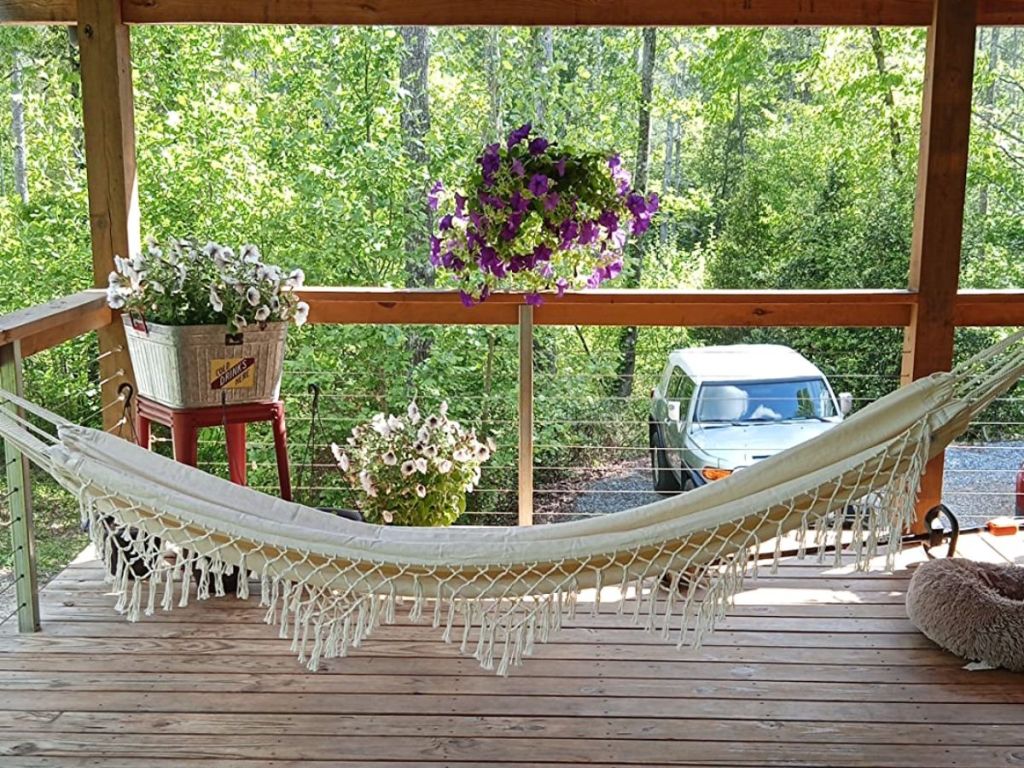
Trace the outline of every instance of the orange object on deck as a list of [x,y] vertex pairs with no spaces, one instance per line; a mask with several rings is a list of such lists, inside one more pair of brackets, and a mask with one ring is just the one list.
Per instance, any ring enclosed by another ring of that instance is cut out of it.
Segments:
[[1018,523],[1015,519],[1008,517],[1000,517],[988,520],[985,526],[992,535],[1000,536],[1013,535],[1017,533],[1019,529]]

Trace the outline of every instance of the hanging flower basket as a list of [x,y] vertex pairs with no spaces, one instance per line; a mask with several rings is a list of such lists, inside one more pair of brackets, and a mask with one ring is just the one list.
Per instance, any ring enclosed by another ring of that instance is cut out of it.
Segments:
[[453,277],[465,305],[482,302],[495,290],[524,290],[528,304],[541,304],[543,292],[562,296],[565,291],[597,287],[604,281],[615,278],[623,269],[623,255],[627,239],[646,233],[660,204],[656,194],[645,195],[632,189],[630,176],[617,154],[594,152],[571,152],[533,133],[530,124],[511,131],[504,144],[490,144],[477,159],[478,169],[460,190],[448,190],[439,181],[430,189],[429,206],[442,212],[436,236],[431,239],[430,264]]
[[123,322],[139,394],[175,409],[232,404],[268,402],[278,399],[289,323],[304,324],[309,308],[293,294],[305,279],[300,269],[286,275],[278,267],[264,264],[255,246],[244,246],[237,256],[232,249],[211,243],[199,251],[186,242],[173,241],[166,250],[151,244],[146,252],[131,259],[116,258],[108,290],[108,305],[124,311]]

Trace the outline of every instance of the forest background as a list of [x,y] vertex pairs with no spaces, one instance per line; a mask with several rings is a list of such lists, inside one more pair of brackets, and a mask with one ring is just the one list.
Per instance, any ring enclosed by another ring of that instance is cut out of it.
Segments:
[[[258,244],[269,261],[306,270],[308,284],[355,286],[446,286],[427,266],[428,237],[434,226],[425,193],[431,181],[459,182],[484,145],[526,121],[564,145],[621,152],[637,188],[659,193],[663,209],[647,237],[630,243],[626,271],[608,287],[679,288],[903,288],[907,283],[926,33],[920,29],[696,29],[156,27],[132,29],[142,235]],[[415,395],[426,409],[447,398],[456,414],[502,445],[471,507],[471,515],[514,516],[516,335],[508,328],[315,327],[291,335],[287,376],[293,456],[304,501],[342,503],[324,446],[376,411],[401,408]],[[538,487],[644,455],[647,394],[670,348],[711,342],[778,341],[797,347],[862,404],[897,386],[903,343],[899,330],[544,328],[537,337],[537,455]],[[0,44],[0,313],[92,286],[77,40],[73,28],[1,28]],[[979,29],[961,286],[982,288],[1024,287],[1024,31],[1017,28]],[[95,340],[86,338],[32,358],[28,370],[30,396],[78,421],[97,423]],[[958,335],[958,355],[982,345],[992,334],[975,330]],[[320,428],[312,434],[310,384],[320,386]],[[223,463],[215,440],[203,452],[210,468]],[[270,461],[255,454],[257,479]]]

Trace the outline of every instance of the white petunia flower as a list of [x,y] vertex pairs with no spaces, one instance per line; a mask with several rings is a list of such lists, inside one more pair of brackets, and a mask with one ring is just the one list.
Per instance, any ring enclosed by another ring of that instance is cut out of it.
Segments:
[[461,447],[456,449],[453,453],[453,459],[458,462],[463,463],[469,461],[472,457],[472,453],[466,449]]
[[442,474],[446,474],[452,470],[453,466],[451,461],[447,459],[441,459],[437,464],[437,468],[438,472]]
[[425,474],[428,470],[428,461],[424,458],[418,458],[414,460],[415,467],[421,474]]
[[119,274],[115,271],[110,273],[108,277],[108,288],[119,288],[120,284],[120,278]]
[[416,495],[420,498],[425,498],[427,494],[427,488],[422,484],[417,484],[415,489]]
[[385,465],[389,466],[393,466],[397,464],[398,460],[397,456],[393,450],[389,450],[382,454],[381,459]]
[[263,305],[256,311],[255,316],[255,320],[260,323],[266,322],[271,313],[270,307]]
[[240,315],[236,314],[234,318],[234,324],[236,328],[241,329],[247,327],[248,322],[245,318]]
[[400,431],[404,430],[405,425],[403,421],[393,415],[389,415],[387,421],[388,427],[393,431]]
[[107,302],[109,307],[113,309],[122,309],[126,303],[125,299],[117,288],[118,287],[112,285],[107,290]]
[[348,456],[337,443],[331,443],[331,451],[338,465],[342,470],[347,472],[350,465]]
[[361,470],[358,476],[359,481],[363,491],[369,495],[373,495],[375,488],[371,474],[366,470]]
[[411,475],[416,471],[416,466],[413,460],[408,460],[403,462],[400,468],[401,473],[403,477],[407,477]]
[[439,411],[442,417],[447,416],[448,411],[449,407],[447,401],[442,401],[439,408]]
[[223,311],[223,301],[216,291],[214,286],[210,286],[209,300],[211,306],[215,312],[219,312]]
[[417,424],[420,419],[420,413],[415,401],[414,401],[409,404],[407,411],[407,415],[409,419],[412,424]]
[[246,292],[246,299],[249,304],[254,307],[258,306],[261,302],[261,298],[260,291],[256,288],[250,286]]
[[486,444],[488,448],[492,453],[497,450],[497,445],[495,440],[489,435],[486,439]]
[[435,445],[428,445],[423,448],[423,453],[428,459],[432,459],[437,457],[438,453],[438,447]]
[[295,308],[295,314],[294,318],[296,326],[303,326],[307,321],[309,313],[309,306],[306,302],[300,301]]
[[242,246],[241,253],[242,259],[245,263],[254,264],[258,264],[261,259],[261,255],[257,246],[252,244],[247,244]]
[[304,286],[305,276],[303,269],[295,269],[289,274],[288,281],[289,285],[296,288],[300,288]]
[[441,421],[439,417],[435,415],[431,415],[426,419],[425,424],[427,428],[431,429],[435,429],[440,425]]
[[392,512],[388,510],[381,511],[381,517],[382,521],[386,524],[390,524],[394,521],[394,516]]

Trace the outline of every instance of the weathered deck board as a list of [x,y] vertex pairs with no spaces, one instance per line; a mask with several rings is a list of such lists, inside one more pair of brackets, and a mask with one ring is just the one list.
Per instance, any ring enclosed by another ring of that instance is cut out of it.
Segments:
[[[736,607],[700,650],[680,649],[640,630],[608,604],[594,617],[583,605],[575,622],[504,681],[481,669],[427,626],[402,624],[382,629],[349,658],[326,661],[320,673],[307,673],[255,604],[228,598],[198,603],[130,625],[115,614],[97,564],[74,565],[59,576],[41,596],[44,632],[30,637],[0,633],[0,764],[29,768],[137,768],[292,768],[318,764],[349,768],[480,768],[560,766],[832,766],[925,767],[1018,765],[1024,754],[1024,676],[1001,671],[973,672],[919,635],[906,619],[902,604],[910,573],[901,565],[922,559],[920,550],[905,553],[897,572],[866,574],[812,561],[786,562],[774,576],[765,569],[738,598]],[[1024,562],[1024,540],[987,536],[966,536],[962,553],[1003,562]]]

